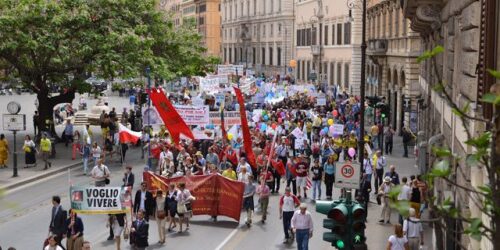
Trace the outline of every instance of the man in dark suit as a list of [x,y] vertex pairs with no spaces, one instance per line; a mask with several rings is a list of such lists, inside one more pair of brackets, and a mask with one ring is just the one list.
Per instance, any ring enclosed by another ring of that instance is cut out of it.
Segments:
[[142,181],[141,185],[141,189],[136,192],[134,203],[134,210],[133,210],[136,214],[141,210],[145,211],[144,217],[147,221],[149,220],[149,216],[153,214],[155,201],[154,201],[152,193],[147,190],[147,183]]
[[64,210],[60,204],[60,197],[58,196],[53,196],[52,199],[52,204],[53,204],[50,224],[49,225],[49,232],[54,235],[55,235],[55,239],[58,244],[59,245],[64,248],[61,243],[63,237],[67,230],[66,225],[67,212]]
[[144,210],[140,209],[137,213],[137,219],[132,223],[131,234],[131,239],[135,247],[135,249],[142,250],[149,246],[148,241],[148,236],[149,226],[148,222],[144,219]]
[[124,173],[123,182],[123,186],[126,187],[133,187],[135,179],[135,177],[133,173],[132,172],[132,168],[131,166],[127,166],[126,168],[126,172]]

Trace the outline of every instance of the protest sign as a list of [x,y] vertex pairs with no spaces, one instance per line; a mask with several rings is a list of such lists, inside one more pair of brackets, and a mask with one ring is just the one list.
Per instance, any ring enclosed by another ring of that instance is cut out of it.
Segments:
[[317,101],[316,106],[326,106],[326,98],[325,94],[320,93],[320,94],[317,95]]
[[175,105],[175,108],[187,125],[200,125],[204,126],[209,124],[209,107],[207,106],[199,106],[179,105]]
[[112,214],[125,213],[129,211],[132,203],[131,192],[130,188],[122,187],[86,187],[70,186],[70,197],[71,207],[76,213],[83,214]]
[[292,134],[292,136],[293,134],[295,138],[300,138],[304,137],[304,135],[303,131],[299,128],[298,127],[296,128],[291,132]]
[[185,183],[187,188],[195,198],[192,204],[193,215],[207,215],[216,216],[220,215],[227,216],[239,222],[240,218],[244,187],[243,182],[235,181],[226,178],[218,174],[210,175],[192,176],[186,177],[186,176],[170,178],[163,177],[150,172],[143,172],[143,179],[148,185],[148,190],[155,191],[159,189],[165,192],[168,190],[168,185],[171,184]]
[[343,134],[344,126],[343,124],[334,124],[332,125],[333,127],[333,135],[341,135]]
[[[224,119],[226,128],[235,125],[241,125],[241,121],[240,112],[238,111],[224,111]],[[220,112],[214,111],[210,112],[209,111],[210,123],[216,126],[220,126],[221,124],[221,117]]]
[[218,75],[226,74],[231,74],[235,75],[238,74],[239,76],[243,76],[244,72],[243,65],[218,65],[217,72]]

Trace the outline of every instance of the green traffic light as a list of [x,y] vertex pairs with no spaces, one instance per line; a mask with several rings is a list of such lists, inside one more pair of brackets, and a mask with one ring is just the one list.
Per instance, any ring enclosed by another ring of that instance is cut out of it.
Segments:
[[341,240],[337,240],[336,245],[338,249],[343,249],[345,246],[344,242]]
[[383,117],[381,118],[385,118],[385,114],[380,115]]
[[361,241],[361,236],[359,235],[355,235],[354,240],[355,243],[360,243]]

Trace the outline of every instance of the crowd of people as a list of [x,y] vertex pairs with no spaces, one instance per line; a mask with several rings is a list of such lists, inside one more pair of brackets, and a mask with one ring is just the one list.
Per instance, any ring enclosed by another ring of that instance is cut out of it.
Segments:
[[[390,125],[386,126],[380,116],[375,116],[365,128],[360,127],[361,108],[359,98],[345,93],[328,93],[325,105],[318,106],[316,97],[304,91],[291,95],[277,103],[259,103],[246,105],[251,128],[252,150],[256,157],[254,165],[249,161],[240,132],[225,134],[216,126],[196,127],[211,138],[202,140],[183,140],[175,145],[165,127],[138,127],[135,121],[142,114],[137,108],[123,111],[119,119],[114,107],[109,113],[103,112],[100,117],[101,138],[94,137],[91,125],[80,131],[74,128],[70,121],[66,122],[62,135],[62,140],[73,147],[72,159],[82,157],[84,173],[94,179],[96,187],[108,186],[111,173],[105,162],[111,162],[114,152],[119,155],[118,160],[126,164],[125,156],[129,148],[140,150],[149,170],[165,177],[217,174],[245,183],[243,198],[243,208],[247,214],[245,222],[249,228],[254,222],[255,195],[261,214],[261,223],[266,223],[270,196],[282,192],[279,201],[279,218],[283,220],[284,244],[296,240],[298,249],[307,249],[308,240],[313,234],[313,223],[305,201],[334,200],[335,171],[340,163],[358,160],[359,154],[364,154],[361,184],[354,197],[369,209],[369,203],[371,194],[383,208],[379,223],[390,223],[391,209],[389,195],[395,186],[402,186],[399,200],[407,200],[411,203],[410,219],[400,215],[395,229],[396,233],[387,240],[392,250],[408,243],[411,250],[423,243],[422,229],[418,220],[425,206],[426,185],[420,176],[399,177],[396,166],[384,157],[392,154],[395,131]],[[146,182],[141,184],[141,188],[136,192],[132,212],[133,218],[130,222],[125,214],[109,215],[109,240],[115,240],[117,249],[121,248],[121,237],[126,235],[138,250],[149,246],[149,220],[154,218],[158,227],[158,244],[166,243],[165,234],[179,227],[178,234],[189,230],[189,220],[191,216],[191,202],[195,199],[182,183],[177,186],[170,185],[167,190],[149,190]],[[54,241],[61,244],[64,235],[67,239],[66,249],[83,249],[83,222],[71,209],[67,216],[60,205],[60,197],[54,197],[50,230],[53,236],[48,241],[49,247]],[[36,151],[42,154],[46,169],[51,167],[50,156],[51,141],[44,134],[37,148],[32,139],[27,135],[23,148],[26,155],[26,166],[36,166]],[[118,122],[142,133],[140,141],[133,146],[118,140]],[[169,96],[174,104],[190,104],[190,92],[186,89],[182,94]],[[403,128],[404,157],[408,157],[408,146],[414,135],[409,129]],[[135,178],[129,165],[125,171],[122,185],[133,187]],[[239,102],[228,94],[225,101],[227,109],[238,110]],[[9,147],[0,134],[0,166],[6,160],[2,155]],[[211,98],[207,97],[204,102],[213,110],[219,109]],[[332,128],[334,124],[343,124],[343,130],[339,133]],[[368,147],[358,148],[359,141],[363,141]],[[365,129],[365,138],[360,137],[360,129]],[[322,187],[326,188],[324,195]]]

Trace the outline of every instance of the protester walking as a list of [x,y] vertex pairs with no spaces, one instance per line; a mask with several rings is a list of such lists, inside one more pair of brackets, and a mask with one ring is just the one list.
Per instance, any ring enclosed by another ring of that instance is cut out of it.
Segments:
[[103,164],[103,159],[98,159],[96,167],[95,165],[93,169],[92,168],[91,175],[95,182],[95,186],[98,187],[103,187],[108,184],[109,184],[110,180],[110,172],[107,166]]
[[132,166],[126,166],[124,176],[122,180],[123,182],[123,187],[128,187],[132,188],[134,184],[135,180],[135,176],[133,172],[132,174]]
[[307,209],[307,204],[301,203],[298,211],[295,211],[293,216],[291,220],[291,224],[292,230],[296,235],[296,239],[297,245],[298,250],[308,250],[308,244],[309,240],[313,235],[313,221],[311,215]]
[[94,142],[92,146],[92,150],[91,151],[94,163],[95,164],[97,164],[98,160],[101,158],[102,150],[98,144],[97,142]]
[[280,198],[279,205],[279,218],[283,220],[283,226],[285,237],[283,243],[287,243],[291,239],[293,241],[294,234],[291,230],[291,220],[295,212],[295,208],[300,205],[300,201],[295,195],[291,194],[291,190],[290,187],[285,187],[285,194]]
[[28,134],[27,136],[26,134],[25,139],[23,146],[23,150],[25,153],[25,168],[32,167],[30,166],[36,167],[36,146],[34,142]]
[[270,190],[269,186],[266,183],[265,179],[261,177],[260,184],[256,189],[256,192],[259,196],[260,212],[261,210],[262,216],[261,222],[264,224],[267,218],[267,211],[269,202]]
[[323,169],[320,165],[319,162],[319,158],[314,160],[313,166],[311,167],[312,177],[312,182],[313,192],[312,196],[313,200],[321,200],[321,182],[324,178]]
[[73,209],[70,209],[69,212],[70,216],[69,217],[66,221],[67,229],[66,235],[67,239],[67,250],[80,250],[82,249],[83,241],[83,236],[84,226],[82,221],[80,217],[77,216],[76,211],[75,213]]
[[393,139],[395,132],[392,127],[392,125],[389,125],[389,126],[385,128],[384,134],[385,148],[385,153],[386,155],[391,154],[392,156],[393,144]]
[[87,175],[88,169],[88,163],[91,156],[91,147],[89,143],[85,142],[84,141],[81,152],[82,156],[83,167],[84,175]]
[[[50,139],[48,138],[46,133],[43,133],[42,137],[40,141],[40,147],[39,152],[42,154],[42,158],[45,164],[44,170],[45,170],[51,167],[52,164],[51,163],[49,159],[51,154],[52,148],[52,143]],[[1,139],[1,135],[0,137]]]
[[415,211],[415,214],[416,218],[420,218],[420,208],[422,200],[422,197],[420,189],[418,186],[418,180],[416,179],[411,182],[411,186],[410,199],[409,198],[411,209],[412,207]]
[[408,240],[409,249],[412,250],[419,250],[422,245],[423,247],[424,243],[424,236],[423,229],[422,225],[420,221],[421,220],[416,217],[416,211],[414,208],[410,208],[409,211],[409,218],[405,219],[403,225],[403,230],[404,234]]
[[82,139],[79,131],[77,130],[75,130],[72,139],[73,137],[72,150],[72,160],[75,160],[76,158],[77,152],[81,152],[82,144]]
[[409,250],[409,248],[408,239],[404,236],[402,226],[403,225],[397,224],[394,227],[394,231],[395,233],[388,238],[388,244],[387,249],[390,250]]
[[177,201],[176,199],[177,195],[177,191],[175,187],[175,184],[171,183],[169,186],[167,193],[166,199],[166,203],[167,207],[169,225],[168,226],[168,232],[169,232],[174,228],[176,227],[175,215],[177,214]]
[[149,221],[149,216],[153,215],[155,202],[153,196],[151,192],[147,190],[147,185],[146,181],[141,183],[141,187],[140,189],[136,191],[134,202],[133,210],[134,214],[138,213],[139,209],[140,210],[144,211],[144,216],[145,220]]
[[159,240],[158,244],[164,244],[165,242],[165,232],[166,218],[168,207],[165,196],[163,194],[162,190],[157,190],[156,193],[155,205],[156,207],[156,220],[158,228]]
[[383,206],[381,214],[381,218],[379,221],[380,223],[384,223],[390,224],[391,209],[389,203],[389,196],[388,196],[394,185],[391,181],[391,178],[387,176],[387,177],[384,178],[384,180],[383,184],[379,187],[378,191],[378,195],[383,201]]
[[127,228],[127,218],[126,213],[118,213],[120,214],[116,214],[110,215],[109,224],[108,226],[110,227],[113,233],[116,249],[119,250],[121,249],[121,236],[124,229]]
[[61,204],[61,200],[59,196],[53,196],[52,199],[52,207],[51,220],[49,226],[49,234],[52,234],[54,237],[54,239],[57,243],[60,246],[64,249],[61,242],[62,242],[63,236],[67,231],[66,222],[67,217],[67,213],[63,208]]
[[189,219],[191,215],[192,209],[191,202],[196,199],[191,194],[189,190],[185,188],[185,183],[180,183],[178,187],[179,189],[177,193],[176,202],[177,200],[177,212],[179,216],[179,229],[178,233],[182,233],[182,227],[184,221],[186,223],[186,227],[185,231],[189,231]]
[[137,219],[132,223],[131,232],[131,245],[133,245],[135,250],[145,250],[149,245],[148,241],[149,233],[149,225],[148,221],[144,219],[144,210],[140,210],[136,212],[136,217]]
[[253,177],[251,176],[250,175],[245,183],[245,187],[243,195],[243,208],[247,213],[247,218],[245,224],[249,227],[251,226],[252,222],[252,216],[254,209],[254,199],[253,197],[256,191],[256,187],[253,183]]
[[4,134],[0,134],[0,168],[6,168],[7,166],[8,155],[10,150],[9,149],[8,141],[6,139]]
[[329,157],[328,158],[327,162],[323,165],[324,175],[324,181],[326,188],[326,199],[331,201],[332,197],[333,189],[333,185],[335,181],[335,159],[333,155]]

